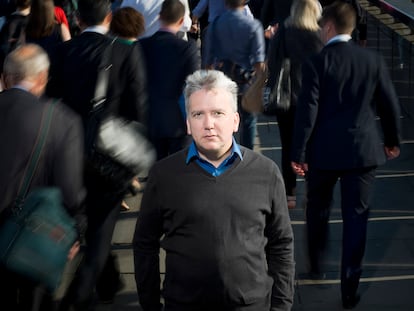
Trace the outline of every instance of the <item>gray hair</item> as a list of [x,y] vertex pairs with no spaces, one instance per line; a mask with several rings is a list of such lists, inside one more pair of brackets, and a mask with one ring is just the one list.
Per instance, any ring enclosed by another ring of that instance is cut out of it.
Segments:
[[189,99],[192,94],[202,89],[206,90],[219,89],[217,88],[223,89],[227,91],[231,94],[232,100],[232,107],[234,112],[237,112],[238,109],[237,102],[238,89],[237,84],[224,74],[223,72],[215,70],[197,70],[192,74],[187,77],[186,81],[186,85],[184,91],[186,110],[188,114]]
[[39,46],[35,44],[25,44],[18,47],[7,55],[5,59],[3,72],[5,76],[12,80],[15,84],[23,81],[23,80],[36,78],[41,72],[48,71],[50,64],[49,58],[47,53]]

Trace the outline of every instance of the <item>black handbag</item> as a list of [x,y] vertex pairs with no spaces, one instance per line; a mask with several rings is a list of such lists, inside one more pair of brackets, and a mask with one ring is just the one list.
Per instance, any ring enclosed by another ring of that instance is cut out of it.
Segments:
[[67,213],[63,205],[60,189],[51,187],[38,188],[28,192],[34,174],[46,140],[55,104],[51,103],[45,108],[46,120],[42,120],[37,139],[20,185],[15,204],[5,215],[4,219],[0,225],[0,262],[9,270],[33,280],[37,283],[44,285],[52,293],[59,285],[66,264],[69,251],[75,241],[77,236],[74,219]]
[[269,83],[274,83],[267,86],[267,90],[265,92],[266,96],[264,99],[264,106],[263,113],[266,115],[275,115],[278,110],[286,111],[290,108],[291,100],[291,77],[290,79],[291,65],[290,60],[286,48],[286,33],[285,27],[282,26],[279,31],[277,50],[278,59],[276,68],[278,68],[276,73],[272,71],[271,75],[273,75],[269,81]]
[[86,169],[98,176],[107,184],[115,189],[123,189],[129,185],[133,177],[145,170],[149,169],[155,161],[156,155],[155,151],[152,145],[145,136],[144,126],[138,122],[127,120],[121,117],[108,113],[105,108],[107,88],[112,65],[111,61],[113,44],[116,39],[113,39],[104,51],[98,74],[94,97],[92,101],[92,110],[90,111],[86,126],[85,140],[87,156]]

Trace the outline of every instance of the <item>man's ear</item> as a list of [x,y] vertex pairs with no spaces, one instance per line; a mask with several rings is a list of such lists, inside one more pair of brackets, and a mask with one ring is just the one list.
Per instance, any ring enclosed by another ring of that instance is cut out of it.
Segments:
[[187,116],[186,122],[187,128],[187,134],[190,135],[191,135],[191,131],[189,121]]
[[182,17],[177,21],[177,25],[179,25],[181,27],[184,23],[184,16]]
[[109,12],[105,17],[104,22],[103,20],[103,24],[109,26],[112,20],[112,12]]
[[36,79],[34,79],[34,83],[33,88],[29,91],[32,93],[37,96],[41,96],[44,92],[46,88],[48,81],[48,70],[45,70],[41,72],[36,76]]

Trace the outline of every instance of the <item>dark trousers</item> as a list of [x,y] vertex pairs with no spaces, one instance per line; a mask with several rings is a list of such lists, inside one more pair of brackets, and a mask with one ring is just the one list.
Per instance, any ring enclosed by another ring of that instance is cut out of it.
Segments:
[[8,270],[4,267],[0,265],[0,277],[2,284],[2,289],[0,292],[0,299],[2,307],[2,310],[25,311],[49,311],[56,310],[57,305],[53,299],[53,295],[42,286],[33,282],[25,277],[18,275]]
[[306,211],[308,242],[308,249],[311,268],[314,272],[319,272],[320,257],[326,245],[328,230],[328,224],[330,209],[333,198],[333,193],[336,182],[340,179],[341,201],[341,207],[343,223],[342,244],[341,279],[341,291],[343,297],[355,295],[357,290],[362,269],[361,270],[362,261],[365,249],[370,196],[372,192],[373,183],[375,178],[375,167],[338,171],[332,171],[313,169],[310,168],[307,177],[307,206]]
[[164,311],[225,311],[269,311],[271,302],[270,301],[270,295],[261,300],[255,301],[246,305],[232,305],[210,304],[205,302],[197,304],[198,303],[192,304],[182,304],[166,299],[165,304]]
[[296,108],[293,106],[286,111],[282,110],[277,110],[277,119],[281,142],[282,150],[281,163],[282,173],[285,185],[286,193],[289,196],[294,196],[296,193],[296,175],[293,170],[291,166],[291,154],[293,134],[295,118],[295,112]]
[[[105,266],[105,271],[115,271],[116,267],[109,269],[108,264],[114,265],[115,261],[108,257],[110,252],[113,233],[117,219],[121,210],[120,205],[125,192],[114,192],[110,189],[106,189],[105,185],[96,180],[92,179],[87,181],[88,195],[86,199],[86,212],[88,219],[88,227],[85,236],[85,244],[83,260],[75,277],[68,290],[67,294],[63,300],[61,310],[66,310],[71,305],[75,307],[75,310],[88,310],[91,303],[98,278],[105,279],[101,274]],[[115,281],[106,285],[113,288]],[[104,284],[100,284],[102,288],[105,288]]]

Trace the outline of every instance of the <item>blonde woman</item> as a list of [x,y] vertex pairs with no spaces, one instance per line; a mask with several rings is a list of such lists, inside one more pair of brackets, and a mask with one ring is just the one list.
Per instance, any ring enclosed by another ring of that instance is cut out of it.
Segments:
[[270,43],[267,61],[268,59],[269,77],[268,86],[272,89],[275,85],[284,58],[290,58],[290,70],[291,92],[288,105],[281,105],[290,107],[286,109],[277,109],[276,113],[279,129],[282,148],[282,171],[285,184],[289,208],[294,208],[296,205],[296,176],[291,167],[290,162],[291,145],[295,115],[297,97],[301,87],[301,65],[312,54],[317,53],[322,49],[323,45],[319,35],[319,28],[318,21],[321,15],[321,7],[318,0],[295,0],[292,5],[290,15],[284,23],[279,27],[278,31]]

